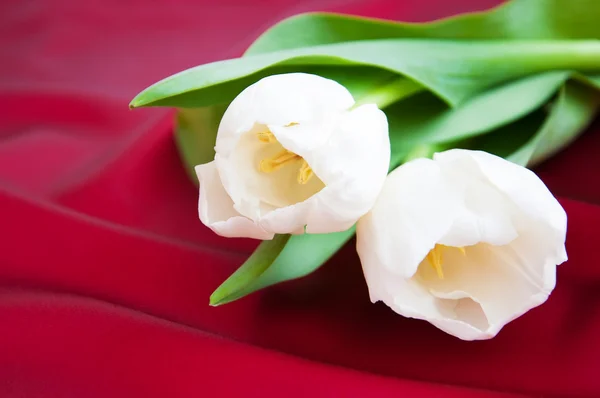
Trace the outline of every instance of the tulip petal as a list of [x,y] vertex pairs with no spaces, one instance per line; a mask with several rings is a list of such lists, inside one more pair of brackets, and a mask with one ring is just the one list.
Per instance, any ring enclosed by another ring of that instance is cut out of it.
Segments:
[[[541,180],[530,170],[491,154],[481,151],[473,151],[458,149],[442,152],[434,155],[434,159],[439,162],[442,166],[455,160],[469,158],[475,162],[488,181],[500,190],[503,194],[507,195],[516,206],[531,217],[542,220],[558,233],[558,239],[564,241],[566,237],[566,225],[567,221],[566,212]],[[566,252],[562,249],[563,261],[566,260]]]
[[497,334],[504,325],[545,301],[552,290],[544,288],[542,278],[536,275],[528,274],[524,261],[531,260],[526,254],[517,252],[511,244],[499,247],[487,244],[481,244],[467,248],[465,256],[456,251],[444,252],[444,278],[440,280],[430,266],[422,265],[418,273],[421,285],[438,299],[453,300],[469,298],[478,309],[482,319],[469,317],[470,313],[454,311],[446,314],[447,317],[456,318],[480,330],[482,336],[477,338],[490,338]]
[[251,129],[257,124],[267,125],[284,126],[294,123],[314,122],[327,119],[333,114],[349,109],[354,103],[353,97],[345,87],[334,81],[315,75],[300,73],[291,73],[282,75],[273,75],[262,79],[242,91],[231,103],[224,115],[218,131],[216,146],[216,151],[223,156],[229,156],[235,148],[240,136]]
[[199,212],[200,220],[217,234],[226,237],[246,237],[265,240],[272,239],[274,235],[272,232],[267,232],[251,220],[241,215],[234,209],[233,202],[225,190],[222,183],[217,170],[215,161],[209,163],[197,166],[195,168],[200,184],[199,207]]
[[[402,277],[389,271],[385,268],[363,267],[365,278],[369,287],[371,302],[383,301],[397,313],[406,317],[428,321],[445,332],[465,340],[485,339],[491,337],[487,332],[473,325],[485,326],[486,320],[481,308],[465,294],[447,300],[436,297],[427,289],[415,280]],[[456,311],[460,312],[460,318],[456,315]]]
[[[411,278],[417,270],[419,264],[436,243],[450,231],[457,215],[461,213],[461,203],[455,192],[445,179],[439,167],[434,161],[427,159],[417,159],[402,166],[390,174],[373,209],[358,222],[357,231],[357,249],[360,256],[375,256],[380,264],[389,271],[405,278]],[[363,261],[363,267],[368,267],[371,261]]]
[[372,207],[385,181],[390,160],[390,145],[386,115],[373,104],[361,106],[349,112],[339,114],[318,126],[311,124],[294,126],[290,128],[270,126],[271,130],[284,147],[303,157],[326,187],[307,200],[306,221],[306,232],[313,233],[335,232],[349,228]]
[[444,168],[454,168],[458,162],[468,162],[473,173],[475,168],[478,174],[501,192],[506,202],[511,204],[520,216],[512,217],[512,221],[521,232],[522,237],[513,246],[518,247],[522,257],[529,252],[536,259],[547,258],[548,265],[544,265],[544,261],[530,261],[524,262],[524,266],[531,268],[535,263],[537,268],[528,270],[544,279],[543,288],[553,290],[555,279],[551,275],[555,274],[554,266],[562,263],[567,260],[566,248],[564,244],[566,239],[567,218],[566,213],[560,204],[540,179],[530,170],[485,152],[456,149],[437,154],[433,157]]

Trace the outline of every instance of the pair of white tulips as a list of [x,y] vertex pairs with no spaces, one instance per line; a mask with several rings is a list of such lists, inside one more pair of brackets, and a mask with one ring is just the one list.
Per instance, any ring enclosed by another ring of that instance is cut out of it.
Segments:
[[462,150],[451,150],[436,154],[433,159],[417,159],[406,163],[387,175],[390,159],[390,148],[387,120],[384,113],[372,104],[353,107],[355,102],[349,91],[336,82],[314,75],[295,73],[267,77],[245,89],[230,105],[223,117],[218,130],[215,161],[195,167],[200,183],[199,215],[203,223],[221,236],[271,239],[276,234],[328,233],[346,230],[357,222],[357,247],[372,302],[381,301],[403,316],[426,320],[446,332],[465,340],[487,339],[495,336],[505,324],[544,302],[555,286],[556,266],[567,259],[565,248],[566,213],[537,176],[527,169],[485,152]]

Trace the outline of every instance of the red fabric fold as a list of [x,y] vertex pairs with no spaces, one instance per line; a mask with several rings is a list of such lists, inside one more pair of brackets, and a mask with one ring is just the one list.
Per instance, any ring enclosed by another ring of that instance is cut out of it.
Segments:
[[5,325],[0,331],[0,340],[13,343],[5,346],[0,360],[4,379],[0,387],[3,396],[52,397],[79,397],[138,396],[142,397],[206,396],[210,395],[259,397],[272,396],[310,396],[316,390],[320,396],[362,396],[395,397],[400,391],[412,397],[428,396],[510,398],[518,395],[392,378],[314,362],[251,346],[91,299],[50,293],[13,290],[0,291],[0,307]]
[[536,170],[565,206],[569,219],[567,246],[570,260],[559,267],[557,288],[547,303],[508,325],[495,340],[466,343],[446,335],[424,322],[401,318],[381,304],[371,305],[353,246],[349,244],[317,273],[303,279],[277,286],[219,308],[208,307],[208,295],[240,264],[256,245],[255,241],[219,238],[201,225],[196,216],[197,191],[182,169],[172,137],[172,111],[161,109],[128,111],[127,104],[136,92],[162,77],[194,65],[239,54],[265,27],[290,14],[318,9],[405,20],[422,20],[490,6],[494,1],[350,1],[296,2],[281,0],[235,1],[216,4],[201,1],[161,2],[38,1],[1,3],[0,13],[0,233],[0,397],[177,396],[399,396],[499,397],[526,394],[561,396],[600,396],[600,380],[595,376],[600,350],[595,337],[600,334],[600,272],[593,252],[600,240],[600,186],[595,183],[600,168],[595,155],[600,149],[600,126],[596,123],[576,143]]

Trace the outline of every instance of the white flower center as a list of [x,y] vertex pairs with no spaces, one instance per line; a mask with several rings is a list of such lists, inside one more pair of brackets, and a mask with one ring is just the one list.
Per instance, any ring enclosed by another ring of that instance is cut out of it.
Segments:
[[[259,164],[259,171],[266,173],[270,173],[277,170],[282,167],[294,163],[301,162],[301,164],[297,176],[297,182],[300,184],[306,184],[314,174],[311,168],[305,160],[300,156],[290,151],[284,149],[273,157],[262,159]],[[277,140],[271,131],[268,130],[257,133],[258,139],[266,144],[277,143]],[[290,127],[293,123],[289,125]]]

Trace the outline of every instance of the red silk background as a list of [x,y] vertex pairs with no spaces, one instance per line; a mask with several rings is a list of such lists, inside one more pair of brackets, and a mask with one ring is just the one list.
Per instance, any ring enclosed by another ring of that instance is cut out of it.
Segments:
[[574,145],[536,170],[564,205],[569,217],[568,251],[571,260],[559,267],[557,288],[546,304],[513,321],[491,341],[464,342],[446,335],[426,323],[401,318],[381,304],[371,305],[352,243],[316,273],[304,279],[280,285],[219,308],[208,307],[208,295],[242,262],[257,242],[217,238],[196,219],[197,191],[184,174],[172,138],[172,110],[160,109],[127,110],[128,101],[141,89],[161,78],[194,65],[239,55],[266,27],[287,16],[308,10],[323,10],[410,21],[422,21],[494,5],[494,0],[309,0],[130,1],[7,0],[0,4],[0,345],[0,397],[374,396],[432,397],[600,396],[600,344],[600,266],[597,251],[600,242],[599,123],[595,123]]

